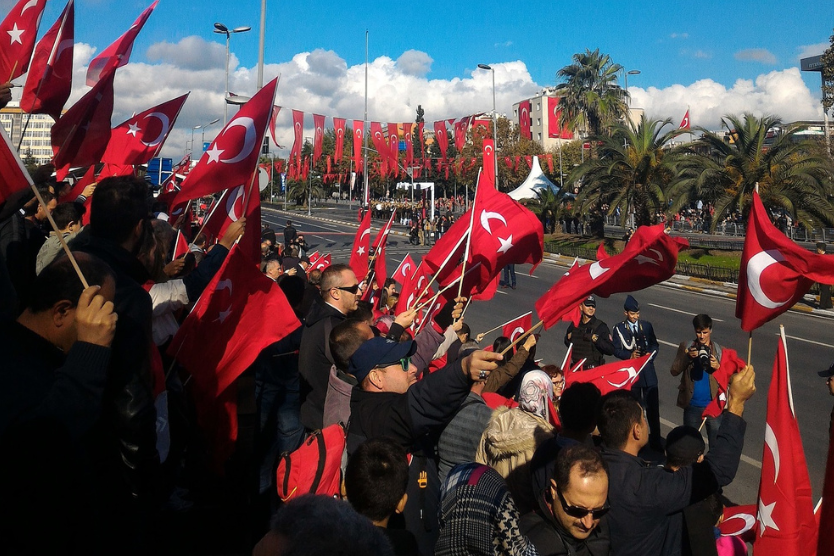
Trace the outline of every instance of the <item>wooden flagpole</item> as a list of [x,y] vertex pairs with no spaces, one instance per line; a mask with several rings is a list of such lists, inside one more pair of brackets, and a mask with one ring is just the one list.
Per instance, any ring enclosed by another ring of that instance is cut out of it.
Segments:
[[461,238],[447,256],[436,272],[432,277],[427,285],[424,289],[416,299],[415,303],[424,296],[429,290],[431,286],[435,281],[437,276],[445,267],[450,261],[452,256],[462,242],[466,239],[468,235],[468,230]]
[[478,334],[478,336],[482,336],[480,335],[486,336],[486,335],[495,331],[502,328],[511,322],[519,318],[532,313],[532,311],[529,312],[514,318],[485,332]]
[[523,339],[524,339],[532,333],[541,326],[543,325],[543,321],[541,320],[532,326],[529,330],[525,332],[521,335],[501,352],[500,351],[500,355],[504,355]]
[[[473,199],[473,203],[470,215],[470,221],[468,229],[468,235],[462,265],[461,276],[465,276],[467,262],[470,252],[472,234],[477,196],[477,190],[482,168],[479,171],[476,183],[475,196]],[[462,279],[458,286],[458,293],[457,297],[460,297],[462,293],[463,281]]]
[[43,207],[49,222],[55,232],[58,239],[71,264],[76,272],[85,290],[90,287],[80,268],[74,256],[68,246],[62,234],[59,230],[49,210],[47,210],[47,205],[34,183],[30,181],[30,186],[38,201]]

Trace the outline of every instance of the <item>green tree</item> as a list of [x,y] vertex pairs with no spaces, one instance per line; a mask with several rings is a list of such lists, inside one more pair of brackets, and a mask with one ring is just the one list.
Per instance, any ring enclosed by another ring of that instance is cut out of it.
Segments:
[[[715,210],[712,227],[735,210],[748,210],[751,195],[757,184],[763,203],[770,208],[780,207],[798,221],[809,227],[822,223],[829,225],[834,224],[834,211],[830,202],[834,169],[831,159],[823,155],[817,146],[807,141],[800,141],[796,134],[802,127],[781,133],[782,123],[778,117],[768,115],[758,118],[746,112],[742,118],[730,115],[724,117],[723,123],[729,131],[727,139],[705,130],[701,138],[694,144],[690,155],[681,157],[677,162],[677,178],[668,195],[675,200],[669,209],[672,214],[686,204],[700,200],[714,203]],[[709,154],[695,154],[705,151]]]
[[822,99],[824,110],[829,112],[834,104],[834,34],[830,38],[831,45],[823,54],[821,58],[822,68],[822,78],[823,82],[822,89]]
[[592,52],[586,49],[584,53],[573,54],[573,63],[559,70],[556,75],[565,81],[556,87],[556,91],[559,95],[560,125],[575,130],[585,130],[593,136],[599,136],[606,129],[625,116],[628,112],[628,93],[617,84],[617,73],[623,70],[621,65],[615,64],[607,54],[601,54],[598,48]]
[[582,186],[576,202],[579,212],[608,205],[607,214],[612,214],[619,209],[623,226],[631,208],[634,212],[636,225],[647,225],[653,223],[655,213],[666,208],[666,192],[675,175],[672,163],[675,158],[674,153],[669,151],[671,141],[685,131],[676,128],[663,132],[664,128],[672,123],[668,118],[664,120],[648,119],[643,115],[638,123],[616,124],[611,128],[611,135],[594,138],[600,142],[597,149],[598,157],[580,164],[571,175],[571,181],[582,181]]

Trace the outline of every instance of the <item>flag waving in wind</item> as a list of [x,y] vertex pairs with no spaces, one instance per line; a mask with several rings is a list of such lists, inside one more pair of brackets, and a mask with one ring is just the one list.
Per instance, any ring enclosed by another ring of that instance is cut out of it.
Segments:
[[74,0],[69,0],[60,17],[36,45],[31,65],[21,97],[20,106],[25,113],[49,114],[57,121],[65,104],[71,94],[73,51],[74,53]]
[[159,153],[183,106],[189,94],[183,95],[135,115],[112,130],[110,140],[102,157],[103,162],[131,165],[144,164]]
[[365,278],[368,272],[368,267],[370,244],[371,222],[371,211],[370,209],[365,212],[363,220],[357,230],[354,241],[349,264],[351,268],[360,282]]
[[145,9],[127,31],[92,60],[89,64],[86,76],[86,82],[88,86],[93,86],[98,82],[113,73],[118,68],[128,64],[134,41],[159,2],[155,0],[149,7]]
[[690,119],[689,110],[688,108],[679,127],[679,129],[690,129]]
[[0,82],[10,81],[27,72],[35,44],[39,26],[47,0],[19,0],[0,24]]

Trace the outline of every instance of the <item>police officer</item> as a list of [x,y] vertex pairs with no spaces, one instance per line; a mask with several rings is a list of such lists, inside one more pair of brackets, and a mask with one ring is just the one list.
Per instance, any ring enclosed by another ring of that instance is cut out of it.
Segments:
[[659,409],[658,382],[654,364],[659,345],[650,322],[640,319],[640,305],[634,297],[628,295],[624,304],[625,320],[615,325],[612,336],[616,357],[622,360],[641,357],[647,353],[656,352],[644,367],[631,390],[642,406],[646,410],[650,431],[649,444],[652,449],[660,452],[664,451],[661,440]]
[[614,346],[611,341],[611,335],[607,324],[595,317],[596,307],[596,298],[592,295],[583,301],[580,307],[581,317],[579,327],[570,322],[564,340],[566,347],[573,343],[572,358],[572,365],[576,365],[580,360],[585,359],[584,368],[589,369],[604,364],[604,355],[613,355],[615,351]]

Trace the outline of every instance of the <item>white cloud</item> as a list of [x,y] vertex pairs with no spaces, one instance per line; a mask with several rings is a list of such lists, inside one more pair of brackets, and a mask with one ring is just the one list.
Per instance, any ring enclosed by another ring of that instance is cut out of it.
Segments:
[[699,80],[689,85],[674,85],[663,89],[631,87],[632,106],[644,108],[648,117],[659,118],[671,117],[676,125],[689,106],[692,124],[714,130],[720,128],[721,118],[728,114],[740,115],[747,111],[759,116],[766,114],[776,115],[786,122],[809,119],[822,119],[822,112],[819,99],[814,98],[802,79],[798,67],[760,75],[753,81],[740,79],[729,88],[710,79]]
[[414,50],[408,50],[399,57],[396,62],[397,68],[401,70],[404,74],[418,77],[422,77],[429,73],[434,60],[425,52]]
[[822,42],[816,44],[804,45],[797,47],[798,53],[796,57],[797,62],[800,58],[810,57],[823,54],[826,49],[832,45],[828,42]]
[[673,39],[687,39],[689,36],[689,34],[685,32],[683,33],[672,33],[668,36]]
[[219,43],[209,42],[199,36],[189,36],[181,39],[178,43],[160,42],[149,47],[146,54],[148,59],[153,62],[159,61],[176,65],[184,69],[202,70],[220,67],[225,68],[225,47]]
[[494,43],[494,47],[499,48],[507,48],[513,45],[513,41],[509,40],[504,42]]
[[773,65],[777,63],[776,56],[766,49],[760,48],[755,48],[753,49],[747,49],[739,51],[734,54],[734,59],[741,61],[751,61],[769,65]]
[[710,59],[712,58],[712,54],[702,50],[696,50],[692,55],[693,58],[700,59]]

